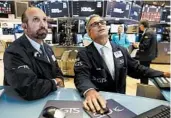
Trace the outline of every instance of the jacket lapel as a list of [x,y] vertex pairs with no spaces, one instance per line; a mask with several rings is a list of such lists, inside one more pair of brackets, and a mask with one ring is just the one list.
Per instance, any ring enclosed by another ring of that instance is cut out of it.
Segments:
[[[117,61],[117,59],[114,54],[115,52],[120,51],[117,46],[111,43],[113,54],[114,63],[115,69],[115,76],[114,74],[115,78],[116,79],[114,79],[116,83],[118,80],[119,74],[118,67],[119,69],[119,64],[118,66],[116,59]],[[116,84],[117,86],[117,83]]]
[[23,45],[28,53],[29,55],[29,56],[33,57],[32,56],[36,59],[40,61],[44,62],[48,64],[50,64],[50,62],[46,59],[44,58],[42,54],[39,54],[41,53],[37,51],[31,44],[25,35],[25,34],[20,38],[22,38],[21,43],[21,45]]
[[87,48],[88,49],[88,53],[91,55],[90,59],[91,57],[92,61],[93,59],[96,64],[92,66],[96,66],[94,67],[97,68],[102,67],[100,68],[105,69],[108,74],[111,75],[109,70],[105,62],[101,56],[96,48],[92,42]]

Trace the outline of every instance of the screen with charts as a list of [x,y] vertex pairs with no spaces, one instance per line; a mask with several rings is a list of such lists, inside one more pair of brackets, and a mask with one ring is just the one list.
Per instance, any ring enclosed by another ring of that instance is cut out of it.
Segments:
[[106,17],[110,17],[123,18],[128,18],[130,8],[130,4],[126,2],[122,1],[108,1],[107,3],[107,7],[106,12],[107,10]]
[[162,7],[158,6],[150,5],[144,4],[146,5],[143,5],[141,17],[141,20],[147,20],[151,22],[157,22],[155,23],[160,22],[161,15],[162,9]]
[[103,16],[103,13],[104,5],[103,1],[97,1],[99,0],[94,1],[90,1],[86,0],[88,1],[73,1],[72,4],[72,16],[75,17],[79,17],[77,16],[82,17],[87,17],[93,14],[97,14],[101,16]]
[[138,5],[133,3],[130,10],[130,14],[129,18],[135,20],[139,20],[141,11],[141,6]]
[[69,15],[69,4],[67,0],[62,0],[64,1],[60,0],[61,1],[57,0],[52,0],[54,1],[43,1],[31,2],[32,5],[37,7],[43,10],[46,14],[46,15],[52,17],[50,18],[63,17],[68,17]]

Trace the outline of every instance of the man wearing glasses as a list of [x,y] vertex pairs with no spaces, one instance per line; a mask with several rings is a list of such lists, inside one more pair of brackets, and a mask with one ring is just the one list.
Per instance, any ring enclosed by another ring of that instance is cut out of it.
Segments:
[[135,78],[138,78],[142,76],[145,77],[149,77],[162,76],[169,77],[171,73],[167,72],[163,72],[151,69],[147,67],[140,65],[136,60],[132,59],[125,48],[111,43],[109,40],[108,31],[108,29],[106,25],[106,21],[101,18],[100,16],[96,15],[92,15],[89,19],[86,26],[87,32],[90,37],[93,41],[90,45],[86,47],[78,53],[77,58],[74,69],[75,73],[75,77],[74,81],[77,88],[81,95],[85,97],[85,101],[83,102],[84,108],[93,112],[98,112],[96,111],[103,113],[105,108],[106,108],[106,102],[104,98],[100,95],[98,91],[104,91],[121,93],[125,94],[126,84],[126,75],[128,75]]

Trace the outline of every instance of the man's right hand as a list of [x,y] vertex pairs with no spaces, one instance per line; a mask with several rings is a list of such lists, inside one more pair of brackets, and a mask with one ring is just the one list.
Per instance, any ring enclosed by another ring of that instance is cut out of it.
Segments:
[[55,79],[56,81],[58,86],[56,87],[64,87],[64,83],[62,79],[61,78],[57,78]]
[[102,110],[106,108],[106,103],[107,103],[105,99],[94,89],[90,89],[92,90],[87,91],[85,95],[85,101],[83,103],[84,108],[89,111],[96,112],[98,112],[102,113],[104,111]]

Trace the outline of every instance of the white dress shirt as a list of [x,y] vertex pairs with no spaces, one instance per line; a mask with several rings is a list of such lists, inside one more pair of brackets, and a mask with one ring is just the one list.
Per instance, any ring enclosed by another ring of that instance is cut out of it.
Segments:
[[[108,41],[104,46],[99,44],[95,42],[94,43],[95,46],[98,51],[103,58],[103,55],[101,51],[102,48],[105,48],[103,49],[105,53],[105,56],[108,57],[104,59],[106,59],[105,62],[108,67],[109,70],[111,74],[113,79],[114,79],[114,63],[113,54],[112,47],[109,41],[108,39]],[[108,64],[109,63],[111,64]]]

